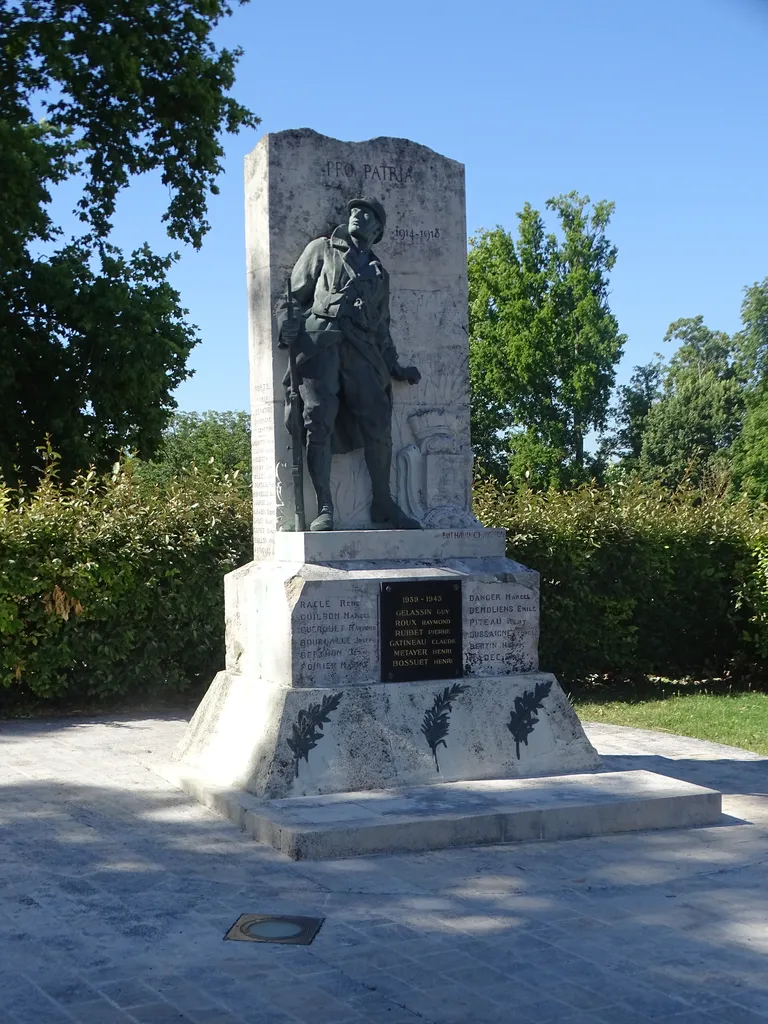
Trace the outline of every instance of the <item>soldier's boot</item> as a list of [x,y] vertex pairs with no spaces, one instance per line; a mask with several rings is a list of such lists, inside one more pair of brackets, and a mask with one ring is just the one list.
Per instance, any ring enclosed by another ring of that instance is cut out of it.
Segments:
[[331,496],[330,482],[331,468],[331,446],[329,440],[320,444],[309,442],[307,449],[307,465],[310,477],[317,497],[318,515],[310,524],[310,531],[315,532],[333,531],[334,527],[333,515],[334,511]]
[[392,452],[391,442],[376,441],[366,443],[364,449],[365,459],[372,485],[372,501],[370,510],[372,522],[377,525],[388,525],[396,529],[421,529],[421,524],[416,520],[408,516],[393,500],[390,490],[390,475]]

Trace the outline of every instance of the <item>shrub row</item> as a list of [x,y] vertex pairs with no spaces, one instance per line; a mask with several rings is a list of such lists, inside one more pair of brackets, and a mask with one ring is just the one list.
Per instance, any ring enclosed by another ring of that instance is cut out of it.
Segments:
[[[0,492],[0,680],[10,693],[77,701],[165,695],[206,684],[223,665],[223,574],[251,559],[251,504],[235,480],[191,473],[162,486],[133,478],[129,466],[100,481],[91,472],[64,489],[50,468],[35,493]],[[542,584],[541,663],[568,682],[595,676],[719,674],[733,667],[752,667],[768,654],[768,512],[763,508],[635,487],[540,493],[507,491],[482,482],[476,486],[475,511],[486,525],[507,528],[510,557],[538,569]]]
[[717,500],[692,492],[675,493],[641,486],[581,489],[569,492],[513,492],[482,482],[475,489],[475,512],[485,524],[508,529],[508,556],[537,569],[541,575],[541,666],[573,681],[591,676],[682,675],[717,675],[734,668],[753,669],[768,652],[768,515],[765,508]]
[[76,700],[177,692],[210,679],[223,664],[223,574],[251,559],[250,509],[248,500],[230,479],[197,478],[193,473],[164,487],[141,485],[122,467],[106,480],[97,480],[92,472],[81,477],[69,488],[60,487],[50,466],[35,493],[0,492],[0,671],[3,685],[25,695]]

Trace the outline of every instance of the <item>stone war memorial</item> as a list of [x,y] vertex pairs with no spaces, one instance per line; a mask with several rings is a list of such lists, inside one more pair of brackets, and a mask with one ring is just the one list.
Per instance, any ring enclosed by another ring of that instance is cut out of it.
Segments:
[[209,687],[169,768],[178,785],[291,857],[323,857],[706,823],[720,814],[720,794],[642,771],[600,772],[600,761],[554,675],[538,671],[539,577],[536,571],[507,558],[505,531],[485,528],[472,516],[467,314],[467,244],[463,165],[408,140],[384,137],[350,144],[303,129],[265,135],[245,161],[245,199],[253,460],[254,560],[225,577],[226,665]]

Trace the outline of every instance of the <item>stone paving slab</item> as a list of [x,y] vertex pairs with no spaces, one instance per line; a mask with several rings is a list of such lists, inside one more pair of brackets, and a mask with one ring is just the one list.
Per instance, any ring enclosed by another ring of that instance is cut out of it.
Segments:
[[157,769],[164,777],[192,797],[233,821],[254,837],[295,860],[318,859],[569,838],[651,829],[688,827],[716,823],[721,815],[721,795],[714,790],[646,771],[599,772],[543,778],[457,782],[395,790],[384,790],[267,800],[260,800],[243,791],[216,788],[202,775],[187,766],[173,762]]
[[[197,1024],[480,1024],[487,1021],[575,1024],[759,1024],[768,1022],[768,760],[740,750],[656,733],[587,724],[587,733],[612,770],[650,771],[723,792],[723,817],[715,826],[523,844],[292,863],[177,790],[154,770],[168,760],[186,725],[186,715],[0,723],[0,1023],[171,1022]],[[309,948],[223,941],[223,935],[242,912],[325,916],[321,932]]]

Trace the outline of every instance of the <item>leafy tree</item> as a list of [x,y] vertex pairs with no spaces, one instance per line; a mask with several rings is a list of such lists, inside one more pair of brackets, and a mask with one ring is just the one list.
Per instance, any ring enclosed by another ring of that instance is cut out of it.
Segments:
[[246,412],[216,412],[210,411],[202,414],[191,412],[173,414],[152,461],[135,461],[133,471],[137,479],[153,483],[166,484],[172,479],[178,479],[193,470],[208,477],[230,476],[239,480],[245,493],[249,489],[251,477],[251,445],[250,418]]
[[[4,196],[0,231],[0,404],[4,412],[0,441],[0,471],[9,479],[34,476],[35,449],[49,433],[61,457],[64,478],[89,462],[108,463],[125,447],[148,455],[157,444],[173,406],[172,390],[189,374],[185,363],[197,336],[165,275],[174,257],[155,255],[145,246],[126,257],[108,241],[117,199],[135,175],[157,171],[170,196],[164,219],[170,238],[199,247],[207,229],[206,204],[221,168],[222,133],[257,124],[257,119],[228,96],[239,51],[218,50],[210,38],[215,26],[232,11],[225,0],[85,0],[78,4],[61,4],[52,0],[7,0],[0,8],[0,193]],[[53,189],[69,178],[83,187],[76,211],[83,228],[80,236],[67,239],[51,217],[50,205]]]
[[743,328],[737,336],[737,357],[747,382],[745,397],[746,410],[742,430],[733,447],[733,479],[735,487],[763,501],[768,500],[768,277],[747,288],[741,312]]
[[662,397],[650,409],[646,416],[639,467],[642,475],[673,487],[684,481],[698,485],[715,482],[719,489],[723,480],[729,476],[730,448],[740,431],[744,412],[744,374],[737,361],[735,341],[726,334],[706,327],[701,316],[676,321],[670,325],[664,340],[680,343],[665,374]]
[[746,409],[742,431],[734,444],[732,455],[732,481],[734,489],[747,494],[761,501],[768,501],[768,387],[764,384],[749,393],[746,397]]
[[757,282],[745,289],[745,298],[742,304],[741,313],[743,328],[737,337],[738,357],[742,370],[747,376],[747,384],[753,387],[762,385],[768,378],[768,276],[761,282]]
[[612,459],[619,460],[614,464],[621,475],[636,470],[640,458],[645,427],[650,410],[660,396],[664,370],[664,363],[659,359],[642,366],[636,366],[628,384],[620,386],[617,390],[618,404],[613,414],[614,428],[601,439],[599,457],[606,468]]
[[519,239],[500,227],[472,238],[469,256],[469,319],[473,446],[481,466],[499,476],[540,485],[562,485],[584,478],[589,467],[583,444],[588,431],[604,427],[615,371],[625,338],[608,306],[608,274],[615,265],[617,250],[604,234],[615,206],[604,200],[589,208],[590,199],[574,192],[548,200],[546,205],[559,219],[560,235],[546,232],[541,214],[527,204],[519,215]]
[[625,459],[635,464],[640,457],[647,418],[654,403],[660,397],[663,372],[663,363],[658,360],[635,368],[628,385],[624,385],[619,388],[618,430],[617,439]]

